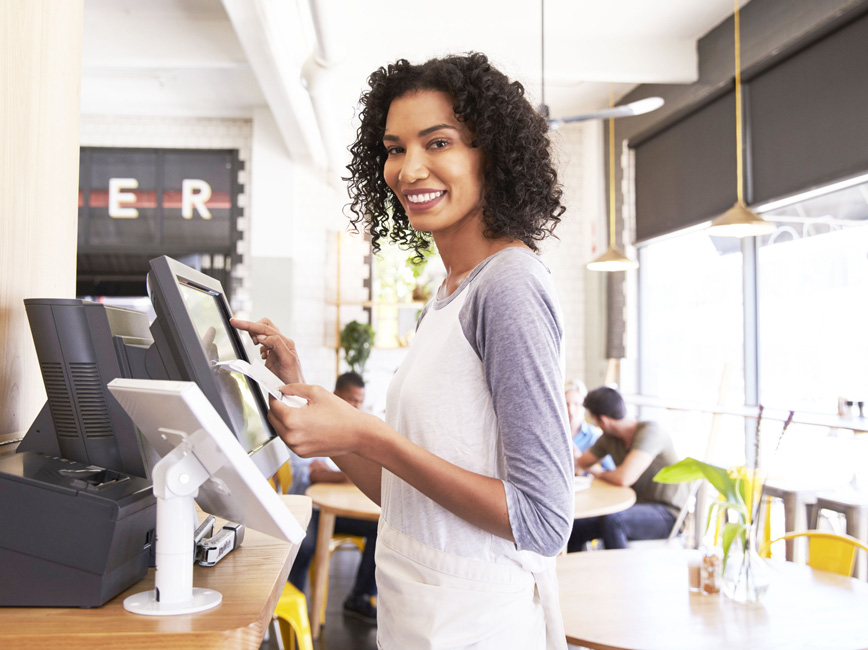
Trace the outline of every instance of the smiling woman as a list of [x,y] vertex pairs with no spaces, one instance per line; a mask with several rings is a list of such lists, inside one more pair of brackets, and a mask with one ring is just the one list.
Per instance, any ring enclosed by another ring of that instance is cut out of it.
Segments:
[[[447,273],[437,295],[422,309],[411,348],[388,388],[385,422],[347,406],[323,389],[295,384],[282,390],[308,398],[308,407],[293,410],[273,401],[270,419],[285,442],[300,456],[330,456],[352,481],[382,508],[376,551],[379,647],[390,649],[477,648],[566,649],[553,560],[566,543],[574,515],[573,463],[563,387],[563,326],[551,274],[535,254],[537,243],[552,232],[563,211],[561,192],[550,157],[546,122],[524,98],[522,87],[496,70],[482,54],[435,59],[419,66],[402,60],[372,74],[349,170],[352,220],[368,229],[376,251],[384,237],[422,255],[434,241]],[[281,369],[283,354],[292,355],[293,344],[267,322],[235,324],[252,332],[268,364]],[[299,382],[300,368],[280,375],[287,383]]]
[[[392,125],[386,117],[396,100],[420,93],[440,93],[448,106],[445,112],[437,112],[443,120],[428,123],[420,128],[462,126],[450,137],[461,139],[461,144],[484,153],[482,183],[485,189],[483,220],[487,235],[521,241],[535,251],[537,243],[552,233],[565,209],[560,202],[562,194],[551,159],[547,122],[527,101],[522,84],[510,80],[490,64],[483,54],[434,59],[418,66],[402,60],[374,72],[369,79],[371,89],[363,98],[362,122],[356,142],[351,147],[353,159],[349,166],[352,220],[355,225],[368,224],[375,252],[384,236],[419,252],[428,247],[429,235],[412,228],[399,195],[391,191],[384,172],[392,147],[405,148],[407,143],[397,143],[384,137],[400,135],[386,131]],[[420,131],[412,134],[416,139],[426,136]],[[432,136],[433,147],[443,146]],[[390,213],[394,223],[389,229]]]

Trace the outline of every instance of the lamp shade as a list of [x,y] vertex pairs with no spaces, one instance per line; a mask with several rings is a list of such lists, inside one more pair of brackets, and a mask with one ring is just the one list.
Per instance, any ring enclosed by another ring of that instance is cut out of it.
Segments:
[[732,208],[714,219],[706,232],[712,236],[737,237],[742,238],[746,237],[768,235],[774,233],[776,229],[776,225],[763,219],[752,211],[741,201],[737,201]]
[[613,272],[630,270],[638,268],[639,263],[627,257],[611,245],[606,252],[587,264],[587,269],[597,271]]

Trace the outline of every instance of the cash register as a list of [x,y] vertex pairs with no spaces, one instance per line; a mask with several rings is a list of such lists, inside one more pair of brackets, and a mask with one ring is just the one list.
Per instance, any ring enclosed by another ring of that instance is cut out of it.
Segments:
[[218,368],[217,362],[250,357],[241,336],[229,323],[231,312],[221,283],[169,257],[152,259],[146,283],[156,317],[151,323],[144,312],[77,299],[26,299],[25,305],[48,399],[14,454],[0,457],[0,606],[98,607],[142,579],[153,562],[157,505],[152,490],[151,470],[159,458],[106,386],[116,378],[149,379],[195,382],[262,474],[269,478],[288,458],[288,451],[268,423],[266,399],[256,382]]

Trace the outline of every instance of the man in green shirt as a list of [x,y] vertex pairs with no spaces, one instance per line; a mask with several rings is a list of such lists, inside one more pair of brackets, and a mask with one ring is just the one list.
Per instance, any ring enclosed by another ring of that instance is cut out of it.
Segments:
[[[567,548],[568,552],[584,550],[585,542],[600,538],[607,549],[626,548],[628,540],[664,539],[668,536],[687,497],[687,485],[655,483],[652,479],[660,469],[678,461],[670,436],[653,422],[642,422],[628,417],[623,399],[616,389],[601,387],[588,393],[583,403],[592,423],[603,432],[601,437],[576,460],[576,472],[589,471],[599,480],[633,488],[637,496],[636,504],[621,512],[603,516],[575,520]],[[607,472],[596,464],[608,454],[615,462],[615,469]]]

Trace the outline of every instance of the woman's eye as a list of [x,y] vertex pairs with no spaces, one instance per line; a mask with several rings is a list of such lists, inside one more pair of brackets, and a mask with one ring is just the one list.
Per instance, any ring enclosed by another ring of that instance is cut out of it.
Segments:
[[439,149],[444,147],[448,145],[448,142],[445,140],[439,139],[432,141],[429,145],[429,147],[435,149]]
[[403,148],[398,146],[392,146],[390,147],[386,147],[387,154],[390,156],[397,155],[401,153],[403,153]]

